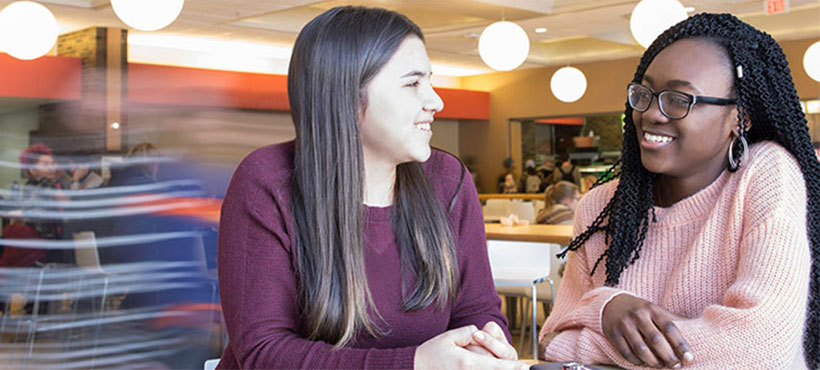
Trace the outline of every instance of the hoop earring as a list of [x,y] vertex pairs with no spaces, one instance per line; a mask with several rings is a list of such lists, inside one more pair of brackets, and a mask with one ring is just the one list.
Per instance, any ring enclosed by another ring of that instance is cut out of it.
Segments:
[[[735,171],[740,168],[742,160],[748,150],[748,144],[746,139],[744,135],[740,135],[730,142],[728,153],[729,159],[729,168],[731,171]],[[735,142],[739,140],[740,141],[741,157],[735,160],[734,155],[734,150]]]

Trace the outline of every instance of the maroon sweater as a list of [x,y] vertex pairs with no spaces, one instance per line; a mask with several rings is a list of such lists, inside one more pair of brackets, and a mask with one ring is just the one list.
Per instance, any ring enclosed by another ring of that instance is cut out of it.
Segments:
[[294,229],[290,205],[290,180],[293,167],[294,143],[288,142],[258,149],[245,158],[235,172],[223,203],[220,223],[218,264],[221,302],[230,340],[218,368],[412,368],[417,346],[444,331],[472,324],[480,328],[487,322],[495,321],[503,328],[509,341],[506,318],[500,313],[500,300],[495,292],[488,260],[482,214],[475,187],[469,176],[461,180],[461,163],[448,154],[435,150],[423,166],[441,204],[448,206],[460,182],[464,182],[455,206],[448,216],[456,246],[461,286],[455,302],[443,311],[436,309],[434,304],[418,311],[402,312],[400,257],[391,222],[392,207],[365,207],[364,252],[368,282],[376,307],[384,320],[379,327],[390,331],[379,339],[362,332],[345,348],[333,351],[330,343],[307,340],[306,324],[300,308]]

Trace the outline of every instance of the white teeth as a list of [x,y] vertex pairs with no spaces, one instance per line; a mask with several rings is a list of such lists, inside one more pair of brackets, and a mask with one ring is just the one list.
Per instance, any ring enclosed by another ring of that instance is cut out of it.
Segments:
[[416,127],[421,130],[424,131],[430,131],[431,128],[429,123],[423,123],[419,124],[416,124]]
[[645,132],[644,135],[644,139],[647,141],[654,143],[666,143],[670,142],[674,140],[674,138],[666,136],[656,135],[655,135]]

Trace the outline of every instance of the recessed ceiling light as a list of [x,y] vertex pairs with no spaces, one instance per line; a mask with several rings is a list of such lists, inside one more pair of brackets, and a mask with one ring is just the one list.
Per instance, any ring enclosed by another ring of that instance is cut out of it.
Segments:
[[536,33],[545,33],[547,32],[547,28],[541,27],[537,28],[535,30]]

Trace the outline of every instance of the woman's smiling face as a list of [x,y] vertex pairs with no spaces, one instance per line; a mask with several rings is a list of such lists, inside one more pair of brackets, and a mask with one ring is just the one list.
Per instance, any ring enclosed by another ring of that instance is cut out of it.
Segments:
[[[653,99],[647,111],[643,112],[633,111],[632,116],[640,146],[641,160],[645,168],[651,172],[681,179],[704,176],[715,178],[727,167],[728,149],[737,120],[737,110],[735,105],[723,106],[698,103],[692,106],[688,115],[680,119],[671,119],[663,115],[659,108],[657,98]],[[695,39],[685,39],[673,43],[657,54],[648,67],[641,84],[657,92],[664,90],[675,90],[694,95],[727,98],[732,98],[733,76],[731,64],[724,50],[710,41]]]

